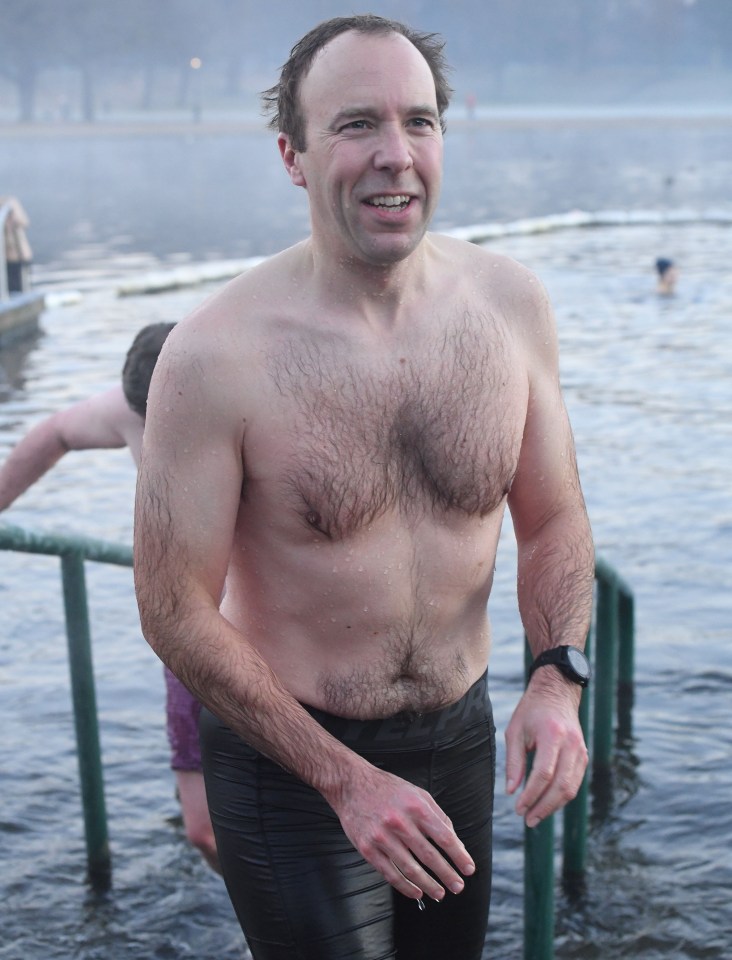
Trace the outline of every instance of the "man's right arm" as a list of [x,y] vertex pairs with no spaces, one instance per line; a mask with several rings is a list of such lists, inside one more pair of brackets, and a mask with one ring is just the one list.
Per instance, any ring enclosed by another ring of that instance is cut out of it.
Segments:
[[117,387],[84,400],[47,418],[32,428],[12,451],[0,470],[0,511],[4,510],[51,468],[69,451],[96,448],[117,448],[126,446],[125,425],[134,418],[141,419],[127,407],[121,387]]
[[425,894],[439,900],[445,894],[441,883],[458,893],[463,879],[439,852],[439,847],[465,875],[475,868],[444,813],[426,792],[369,764],[326,732],[285,689],[258,650],[219,613],[218,607],[231,551],[243,480],[244,421],[239,400],[243,390],[241,365],[230,348],[216,352],[216,325],[207,322],[204,329],[191,331],[181,324],[167,342],[153,375],[136,503],[135,536],[135,580],[143,631],[150,645],[201,702],[249,743],[321,793],[336,812],[350,841],[397,890],[414,899]]

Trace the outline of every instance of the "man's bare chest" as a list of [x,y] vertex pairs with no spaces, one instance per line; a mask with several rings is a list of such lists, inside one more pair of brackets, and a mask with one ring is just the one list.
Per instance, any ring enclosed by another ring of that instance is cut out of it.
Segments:
[[360,356],[327,344],[292,340],[270,355],[267,372],[276,400],[281,431],[277,472],[285,497],[310,525],[334,539],[342,539],[393,510],[407,520],[454,511],[471,516],[485,516],[498,507],[507,493],[516,470],[526,408],[526,373],[511,339],[496,325],[487,321],[479,324],[464,322],[437,336],[387,357]]

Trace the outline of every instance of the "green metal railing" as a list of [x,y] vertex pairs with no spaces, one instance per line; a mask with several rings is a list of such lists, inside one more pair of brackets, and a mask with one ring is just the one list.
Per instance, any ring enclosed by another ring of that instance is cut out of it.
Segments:
[[69,665],[81,790],[89,881],[97,889],[107,888],[111,881],[111,859],[108,838],[106,809],[103,780],[85,576],[85,561],[90,561],[132,567],[132,548],[86,538],[32,533],[16,527],[0,525],[0,549],[18,552],[56,556],[60,557],[69,661]]
[[[626,740],[631,736],[634,674],[634,600],[632,591],[612,567],[598,557],[595,570],[596,592],[593,626],[587,638],[585,652],[594,662],[592,683],[583,693],[578,714],[590,753],[590,763],[577,796],[563,810],[563,879],[567,886],[576,888],[582,881],[586,866],[589,784],[600,789],[609,782],[613,755],[614,714],[617,714],[617,739]],[[554,817],[549,817],[535,828],[525,830],[524,905],[524,960],[554,960]],[[526,643],[525,660],[527,675],[532,656]],[[593,700],[592,730],[590,735],[590,704]]]
[[[37,534],[16,527],[0,525],[0,550],[58,556],[61,561],[68,650],[86,842],[89,880],[97,888],[107,887],[111,881],[111,860],[108,839],[84,565],[88,561],[132,567],[132,550],[128,547],[88,538]],[[594,622],[595,657],[593,682],[581,699],[580,719],[589,745],[590,691],[594,691],[594,717],[590,767],[576,798],[564,809],[563,870],[565,879],[576,880],[584,874],[586,860],[589,777],[607,777],[611,768],[614,706],[617,702],[618,735],[630,737],[633,694],[634,612],[632,592],[611,567],[599,559],[596,564],[597,593]],[[534,829],[525,831],[524,960],[553,960],[554,919],[554,818],[549,818]],[[586,650],[591,657],[594,631],[590,630]],[[527,647],[527,665],[531,662]]]

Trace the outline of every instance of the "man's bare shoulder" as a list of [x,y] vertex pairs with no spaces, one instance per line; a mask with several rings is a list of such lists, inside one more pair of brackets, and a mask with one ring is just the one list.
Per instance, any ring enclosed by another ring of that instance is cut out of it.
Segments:
[[217,331],[245,331],[248,336],[255,335],[259,327],[266,326],[275,317],[292,310],[294,302],[302,296],[305,276],[304,262],[308,259],[304,253],[304,244],[298,244],[263,261],[230,281],[201,304],[174,332],[176,336],[171,342],[181,342],[181,335],[194,335],[198,329],[209,335]]
[[190,314],[177,323],[165,341],[153,375],[148,412],[157,417],[171,399],[184,410],[183,419],[190,419],[193,411],[206,412],[210,422],[233,425],[237,431],[265,408],[269,385],[267,378],[268,363],[278,332],[302,309],[302,288],[298,279],[302,258],[296,248],[291,248],[264,261],[228,283],[209,297]]
[[93,395],[56,414],[53,419],[54,425],[69,449],[110,448],[122,446],[128,443],[130,437],[142,436],[144,420],[130,408],[127,402],[121,385],[117,385],[107,390]]
[[443,234],[431,234],[430,238],[441,255],[460,270],[467,271],[475,278],[487,282],[490,286],[515,292],[524,290],[527,294],[533,294],[535,289],[543,290],[542,286],[535,274],[525,265],[510,257],[484,245]]
[[546,289],[535,273],[525,265],[506,255],[487,247],[445,235],[432,235],[440,256],[445,260],[454,289],[467,286],[478,302],[482,302],[493,315],[502,316],[516,333],[524,332],[529,339],[544,337],[553,330],[554,323],[552,310]]

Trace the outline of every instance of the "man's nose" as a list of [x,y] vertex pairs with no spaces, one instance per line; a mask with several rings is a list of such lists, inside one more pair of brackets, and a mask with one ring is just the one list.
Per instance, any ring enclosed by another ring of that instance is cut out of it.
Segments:
[[401,124],[385,124],[380,133],[379,141],[374,159],[375,166],[379,169],[388,169],[394,172],[400,172],[409,168],[413,165],[412,151],[407,132]]

